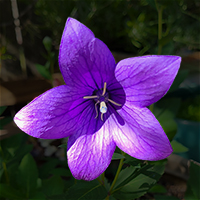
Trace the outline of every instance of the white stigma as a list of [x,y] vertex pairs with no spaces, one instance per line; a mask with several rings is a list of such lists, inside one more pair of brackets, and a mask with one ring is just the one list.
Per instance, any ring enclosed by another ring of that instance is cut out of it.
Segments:
[[107,107],[104,101],[103,100],[100,104],[100,112],[104,114],[105,113],[107,112]]

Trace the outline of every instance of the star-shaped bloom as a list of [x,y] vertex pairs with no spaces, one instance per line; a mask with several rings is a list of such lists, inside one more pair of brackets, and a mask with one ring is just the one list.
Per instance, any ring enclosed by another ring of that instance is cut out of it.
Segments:
[[103,173],[110,163],[113,154],[117,145],[124,152],[136,158],[144,160],[158,160],[163,159],[171,154],[172,148],[168,139],[161,126],[149,109],[147,107],[154,103],[164,96],[170,87],[177,73],[180,66],[181,58],[177,56],[159,56],[155,55],[149,56],[135,57],[122,60],[116,64],[113,55],[105,44],[94,36],[93,32],[81,23],[72,18],[68,18],[61,40],[59,56],[59,65],[66,85],[59,86],[49,90],[35,99],[17,113],[14,119],[15,123],[25,132],[33,137],[47,139],[55,139],[69,137],[67,150],[68,164],[73,176],[77,179],[92,180],[96,178]]

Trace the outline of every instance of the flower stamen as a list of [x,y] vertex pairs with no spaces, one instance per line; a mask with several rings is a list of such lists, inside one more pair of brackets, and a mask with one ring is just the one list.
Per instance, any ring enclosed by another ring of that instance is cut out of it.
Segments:
[[98,98],[98,96],[94,95],[96,96],[84,96],[83,99],[91,99]]
[[95,104],[95,109],[96,113],[95,120],[98,116],[98,110],[97,105],[100,104],[100,108],[99,109],[101,113],[101,119],[103,122],[103,113],[104,115],[107,111],[106,101],[107,103],[108,101],[113,104],[117,106],[121,106],[121,104],[119,104],[114,101],[110,99],[108,99],[108,94],[106,94],[106,90],[107,84],[105,81],[104,84],[102,91],[102,94],[99,94],[97,91],[97,95],[88,96],[84,96],[83,99],[95,99],[96,103]]
[[115,105],[120,106],[122,105],[120,104],[119,104],[114,101],[110,99],[108,99],[108,101]]
[[97,104],[101,102],[98,100],[95,104],[96,118],[95,116],[95,120],[98,116]]
[[103,122],[103,113],[101,113],[101,119]]
[[106,92],[106,88],[107,84],[105,81],[103,89],[102,96],[104,96]]

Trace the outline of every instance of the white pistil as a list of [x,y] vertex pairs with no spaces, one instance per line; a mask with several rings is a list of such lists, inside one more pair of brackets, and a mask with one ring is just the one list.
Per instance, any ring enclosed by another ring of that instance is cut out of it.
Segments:
[[107,112],[107,107],[104,101],[103,100],[100,104],[100,112],[104,114],[105,113]]
[[107,112],[107,107],[104,101],[103,100],[100,104],[101,120],[103,121],[103,114]]

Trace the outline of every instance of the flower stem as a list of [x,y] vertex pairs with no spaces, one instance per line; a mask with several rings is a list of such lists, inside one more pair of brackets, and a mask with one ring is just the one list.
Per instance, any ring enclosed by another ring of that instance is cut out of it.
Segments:
[[101,178],[102,176],[102,182],[104,186],[105,175],[105,172],[103,172]]
[[5,162],[1,163],[3,164],[3,168],[5,173],[6,183],[9,184],[9,178],[6,164]]
[[150,111],[153,113],[154,104],[151,104],[149,107]]
[[162,50],[162,45],[160,44],[160,40],[162,37],[162,12],[163,10],[161,6],[158,11],[158,38],[159,42],[158,47],[158,55],[160,55]]
[[[107,194],[106,200],[110,200],[109,199],[110,194],[112,194],[112,191],[116,182],[118,177],[123,165],[124,158],[122,158],[120,161],[116,174],[111,186],[109,190],[108,195]],[[125,153],[123,151],[122,154],[124,157]]]
[[161,46],[160,41],[162,38],[162,18],[163,10],[163,6],[159,5],[158,4],[156,0],[155,1],[155,2],[158,14],[158,55],[160,55],[162,51],[162,44]]
[[[7,167],[5,162],[4,161],[2,162],[3,168],[5,173],[6,183],[9,184],[9,179]],[[0,152],[3,158],[3,152],[1,146],[0,148]]]

